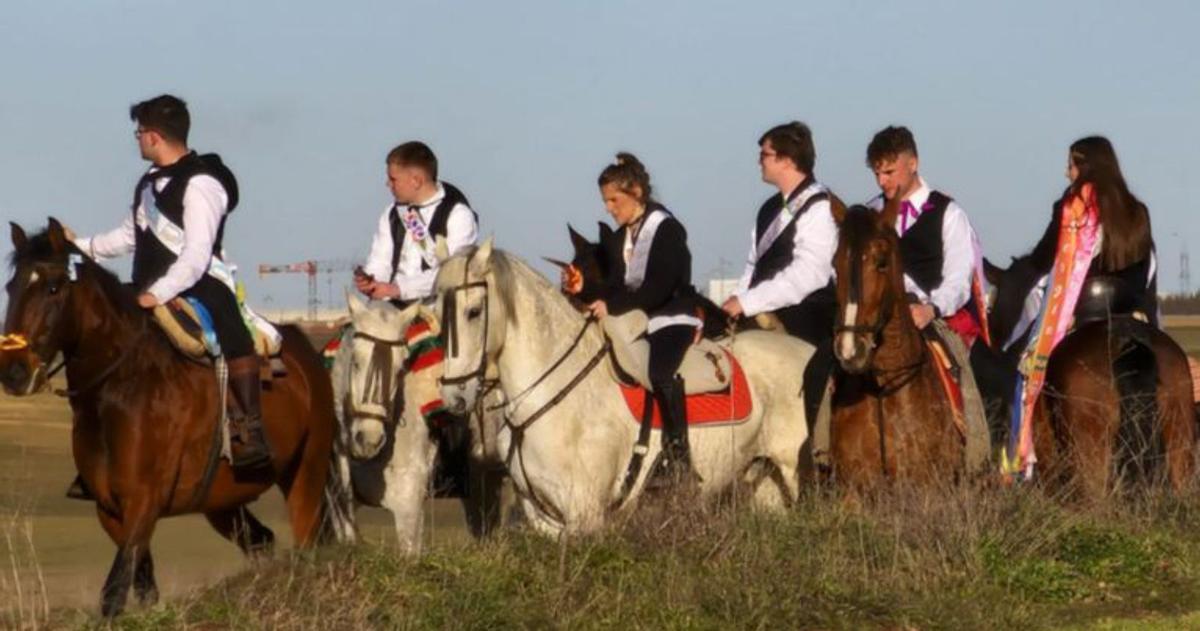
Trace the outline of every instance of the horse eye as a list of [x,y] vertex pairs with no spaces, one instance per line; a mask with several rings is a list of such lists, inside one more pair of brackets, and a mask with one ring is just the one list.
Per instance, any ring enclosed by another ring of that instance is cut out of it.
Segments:
[[473,320],[477,318],[481,315],[482,311],[481,307],[472,307],[467,312],[467,316],[468,320]]
[[53,295],[58,293],[60,289],[60,283],[56,282],[47,284],[47,290],[49,294]]

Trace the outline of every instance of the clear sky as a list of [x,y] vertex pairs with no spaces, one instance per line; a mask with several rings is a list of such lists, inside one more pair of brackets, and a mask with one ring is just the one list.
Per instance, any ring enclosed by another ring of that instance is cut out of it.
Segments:
[[978,229],[988,256],[1001,260],[1030,248],[1047,223],[1051,202],[1063,190],[1067,146],[1079,136],[1098,132],[1112,138],[1132,189],[1150,206],[1161,262],[1160,289],[1176,289],[1180,248],[1191,237],[1200,275],[1200,226],[1191,191],[1200,162],[1200,2],[1129,2],[727,2],[618,0],[603,2],[417,2],[5,0],[0,19],[0,216],[32,228],[54,214],[82,234],[113,227],[127,214],[132,187],[142,169],[127,113],[130,103],[168,91],[187,99],[193,114],[192,146],[221,153],[240,179],[243,201],[231,220],[226,244],[256,302],[303,305],[302,278],[257,278],[256,264],[365,257],[377,218],[390,199],[384,185],[384,155],[407,138],[427,141],[440,157],[443,178],[464,188],[498,245],[530,259],[568,254],[567,221],[594,235],[596,220],[607,219],[595,187],[596,176],[618,149],[635,151],[649,167],[658,195],[688,227],[696,283],[741,272],[755,209],[771,191],[758,179],[756,139],[773,124],[799,118],[812,125],[818,149],[817,174],[848,201],[862,201],[876,192],[862,155],[873,132],[890,123],[906,124],[916,133],[926,180],[960,200]]

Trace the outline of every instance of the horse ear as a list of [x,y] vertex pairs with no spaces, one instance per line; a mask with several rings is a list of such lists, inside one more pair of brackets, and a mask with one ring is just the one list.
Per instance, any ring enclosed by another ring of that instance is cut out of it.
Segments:
[[878,222],[884,229],[893,227],[899,212],[901,201],[899,194],[895,196],[887,199],[884,207],[878,216]]
[[435,256],[440,265],[450,258],[450,254],[447,241],[444,236],[438,235],[435,241]]
[[982,261],[983,265],[984,275],[989,284],[993,286],[999,286],[1006,270],[994,264],[988,259],[985,256]]
[[840,198],[832,194],[830,198],[831,213],[836,224],[840,226],[843,222],[847,213],[847,208]]
[[24,250],[28,243],[28,239],[24,230],[15,222],[10,222],[12,243],[16,251],[19,252]]
[[431,334],[435,336],[440,336],[441,332],[441,327],[440,322],[433,310],[421,302],[417,302],[417,316],[423,319],[426,324],[430,327]]
[[571,265],[568,263],[554,258],[548,257],[540,257],[545,261],[561,269],[566,269]]
[[592,244],[589,241],[579,233],[574,230],[572,226],[568,223],[568,229],[571,241],[576,255],[580,254],[584,250]]
[[478,274],[482,275],[490,271],[490,261],[494,251],[494,237],[489,236],[479,248],[471,260],[471,264]]
[[347,291],[346,294],[348,309],[352,319],[357,317],[357,316],[368,308],[364,301],[355,294]]
[[50,216],[49,220],[48,235],[52,249],[56,253],[63,253],[67,248],[67,242],[68,240],[62,225],[56,218]]
[[603,244],[609,242],[617,234],[606,222],[601,221],[596,223],[598,223],[600,239],[600,243]]

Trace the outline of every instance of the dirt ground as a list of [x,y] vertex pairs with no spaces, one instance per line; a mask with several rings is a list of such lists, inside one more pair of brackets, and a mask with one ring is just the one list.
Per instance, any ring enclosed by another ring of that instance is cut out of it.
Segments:
[[[68,500],[62,495],[75,473],[70,450],[70,416],[67,401],[48,392],[28,398],[0,397],[0,568],[9,576],[0,581],[0,612],[13,607],[18,581],[24,589],[19,600],[93,611],[97,608],[99,591],[116,549],[99,527],[91,503]],[[200,515],[162,520],[155,533],[152,545],[161,593],[165,599],[195,589],[246,567],[246,563],[235,546],[214,533]],[[427,536],[433,544],[466,538],[461,510],[455,501],[440,500],[427,503]],[[252,506],[255,513],[276,532],[279,543],[277,555],[290,547],[290,537],[279,492],[271,491]],[[361,509],[359,519],[366,540],[382,545],[394,545],[390,514],[378,509]],[[1191,355],[1200,355],[1200,326],[1186,326],[1170,331]],[[28,593],[32,589],[45,593],[45,598]]]

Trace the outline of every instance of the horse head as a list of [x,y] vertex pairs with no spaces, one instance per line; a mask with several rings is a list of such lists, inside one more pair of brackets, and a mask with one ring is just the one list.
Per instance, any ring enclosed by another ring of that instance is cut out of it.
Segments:
[[69,241],[61,224],[51,217],[47,229],[30,237],[15,223],[11,224],[14,252],[12,256],[13,275],[7,284],[8,304],[3,336],[0,340],[0,380],[8,393],[15,395],[28,395],[44,387],[49,377],[47,367],[58,353],[73,348],[79,338],[71,312],[77,309],[78,281],[93,268],[100,270]]
[[435,286],[439,297],[439,313],[446,341],[444,375],[442,379],[442,394],[447,406],[455,413],[463,413],[472,407],[480,394],[490,365],[494,364],[503,347],[509,310],[503,295],[497,292],[497,271],[507,260],[493,251],[493,242],[490,237],[480,246],[467,248],[441,262]]
[[844,369],[852,373],[861,373],[870,368],[884,328],[894,316],[906,317],[907,310],[903,308],[903,284],[898,243],[894,225],[899,201],[890,199],[881,213],[857,204],[847,209],[840,203],[833,204],[833,214],[839,229],[839,239],[834,258],[838,307],[834,347],[835,355]]
[[[354,295],[347,295],[353,333],[350,339],[350,354],[348,399],[352,456],[359,459],[370,459],[380,452],[404,411],[404,393],[401,386],[406,377],[406,369],[416,355],[426,352],[426,348],[415,348],[414,337],[436,337],[438,330],[436,319],[428,309],[417,302],[402,310],[385,301],[378,301],[367,304]],[[428,400],[437,399],[436,379],[429,386]],[[418,401],[422,406],[428,401]]]
[[575,278],[575,286],[568,289],[564,288],[564,293],[576,308],[581,309],[586,305],[602,297],[603,289],[609,282],[612,268],[611,259],[612,253],[619,250],[620,244],[616,244],[617,250],[612,249],[616,241],[616,234],[605,222],[598,222],[600,239],[598,242],[590,242],[568,224],[568,230],[574,253],[569,263],[547,257],[542,258]]

